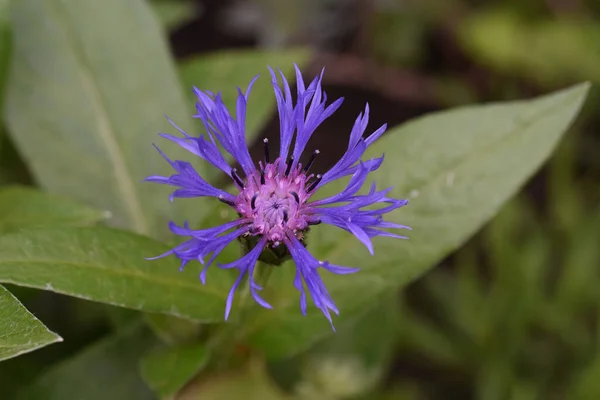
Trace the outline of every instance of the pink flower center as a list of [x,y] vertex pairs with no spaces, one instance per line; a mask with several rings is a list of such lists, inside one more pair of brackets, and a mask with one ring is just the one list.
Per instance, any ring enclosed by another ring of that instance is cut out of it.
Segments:
[[312,184],[306,185],[312,174],[307,176],[299,163],[293,170],[285,163],[280,167],[281,159],[277,159],[272,163],[259,163],[261,171],[249,176],[245,185],[241,190],[235,202],[235,208],[242,216],[252,220],[252,226],[249,232],[253,235],[265,235],[274,247],[278,246],[287,234],[301,235],[301,231],[306,229],[310,223],[309,208],[305,205],[313,188]]

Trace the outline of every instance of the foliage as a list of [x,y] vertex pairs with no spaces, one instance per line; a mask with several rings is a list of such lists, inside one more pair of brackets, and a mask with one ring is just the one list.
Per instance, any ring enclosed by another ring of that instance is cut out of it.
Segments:
[[[163,187],[141,183],[144,176],[160,174],[168,167],[152,147],[158,133],[174,131],[164,118],[165,113],[197,136],[204,128],[192,120],[192,87],[223,92],[223,100],[231,109],[235,104],[236,86],[244,88],[255,75],[262,74],[253,91],[247,122],[247,142],[251,146],[273,115],[275,105],[266,66],[278,67],[291,79],[293,62],[306,66],[315,54],[306,48],[228,50],[177,61],[171,56],[164,31],[191,19],[191,2],[121,0],[0,0],[0,284],[0,318],[0,361],[0,376],[30,364],[44,371],[39,374],[12,372],[15,382],[0,381],[0,390],[17,399],[134,399],[255,398],[259,399],[443,398],[447,385],[442,377],[436,385],[403,377],[391,388],[385,382],[399,356],[416,355],[461,376],[476,399],[598,397],[600,388],[593,378],[599,369],[597,276],[600,210],[591,208],[600,194],[587,195],[588,178],[577,181],[573,147],[579,137],[569,137],[551,162],[545,195],[548,210],[541,213],[530,195],[518,192],[551,156],[576,119],[586,99],[590,84],[573,82],[598,79],[588,41],[598,35],[595,25],[570,22],[527,24],[504,13],[472,14],[459,32],[463,46],[504,74],[535,75],[535,82],[556,90],[533,98],[458,107],[422,116],[390,129],[364,157],[387,156],[374,178],[379,187],[393,187],[390,197],[410,199],[409,206],[391,215],[391,221],[413,227],[408,241],[376,238],[374,258],[348,234],[321,225],[311,230],[307,246],[318,259],[362,267],[359,274],[323,277],[341,312],[335,334],[321,314],[313,309],[304,317],[299,309],[292,261],[275,268],[263,292],[274,309],[264,310],[240,299],[229,322],[222,321],[226,298],[236,275],[215,267],[205,286],[198,280],[199,262],[180,272],[176,259],[146,260],[166,251],[173,240],[167,222],[188,220],[192,227],[210,227],[231,219],[229,208],[201,197],[172,203]],[[404,40],[386,54],[385,37],[408,31],[422,41],[425,31],[446,13],[422,8],[422,20],[407,21],[395,11],[384,17],[387,25],[375,32],[376,50],[386,62],[420,64],[425,51]],[[65,301],[81,306],[89,320],[102,322],[95,341],[84,336],[85,320],[72,336],[81,340],[73,350],[49,345],[62,341],[60,325],[34,314],[49,292],[69,296]],[[194,166],[208,182],[224,187],[222,177],[197,161]],[[217,260],[230,261],[240,257],[240,248],[234,243]],[[427,298],[425,306],[413,304],[413,287]],[[325,193],[339,192],[347,182],[333,182],[324,188]],[[514,48],[509,37],[527,38],[528,48]],[[167,151],[177,159],[187,156],[173,147]],[[492,48],[482,40],[491,37],[498,43]],[[584,60],[575,69],[567,58]],[[59,357],[44,357],[54,350]]]

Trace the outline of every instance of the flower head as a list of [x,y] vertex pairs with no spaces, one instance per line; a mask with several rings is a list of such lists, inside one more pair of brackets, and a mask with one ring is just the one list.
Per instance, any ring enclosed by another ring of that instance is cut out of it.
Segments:
[[[323,223],[333,225],[352,233],[373,254],[372,238],[378,236],[404,238],[381,229],[389,228],[410,228],[383,220],[383,215],[406,204],[407,200],[399,200],[386,197],[391,188],[377,191],[374,183],[366,194],[357,194],[365,182],[369,173],[377,169],[383,161],[383,157],[362,161],[361,157],[367,148],[385,132],[385,125],[363,139],[369,117],[368,105],[356,120],[351,132],[347,150],[338,162],[324,174],[311,173],[312,163],[319,153],[318,149],[307,157],[303,156],[306,145],[317,127],[340,107],[343,99],[339,99],[328,105],[326,95],[321,86],[323,72],[305,87],[300,71],[296,66],[297,95],[294,103],[288,82],[280,71],[281,85],[275,72],[270,69],[280,122],[280,145],[278,157],[272,158],[268,140],[264,138],[264,159],[256,163],[251,159],[245,140],[245,119],[247,102],[255,77],[245,93],[238,89],[235,118],[231,115],[220,96],[195,88],[197,117],[202,121],[207,133],[199,137],[190,136],[171,121],[183,137],[160,134],[165,138],[174,142],[220,169],[231,178],[237,189],[235,194],[211,186],[201,177],[189,163],[182,161],[172,161],[157,148],[177,173],[169,177],[150,176],[146,180],[178,187],[170,197],[214,197],[235,209],[239,218],[223,225],[201,230],[191,230],[186,222],[183,227],[170,223],[170,229],[176,234],[190,239],[158,257],[174,255],[181,260],[181,268],[194,259],[205,265],[199,277],[205,285],[207,269],[222,250],[237,238],[248,244],[246,254],[236,261],[226,264],[219,264],[219,268],[239,270],[239,275],[229,293],[226,304],[225,319],[229,316],[235,292],[247,274],[252,296],[263,307],[272,308],[258,293],[262,288],[254,281],[254,270],[259,259],[276,264],[290,255],[296,265],[296,274],[293,285],[300,293],[301,313],[306,314],[307,299],[305,285],[314,303],[332,324],[330,312],[339,313],[319,274],[319,268],[339,275],[357,272],[358,268],[345,267],[318,260],[305,248],[304,239],[309,226]],[[346,188],[334,196],[314,201],[312,197],[323,185],[350,175]],[[234,158],[240,169],[231,167],[220,152],[217,142]]]

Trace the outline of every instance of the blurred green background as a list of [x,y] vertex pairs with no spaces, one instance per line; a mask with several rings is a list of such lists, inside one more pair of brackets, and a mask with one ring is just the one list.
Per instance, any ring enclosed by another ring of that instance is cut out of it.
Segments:
[[[272,390],[305,399],[518,399],[600,399],[600,120],[598,92],[594,89],[577,123],[544,168],[502,210],[500,214],[462,248],[396,296],[380,306],[380,310],[357,320],[355,337],[336,336],[317,344],[306,354],[268,366],[253,365],[249,386],[266,386],[258,398],[279,398]],[[395,125],[423,113],[471,103],[519,99],[553,91],[584,80],[600,82],[600,2],[593,0],[193,0],[148,0],[169,34],[171,49],[186,76],[185,62],[218,51],[237,49],[251,52],[257,49],[273,51],[302,48],[298,62],[306,66],[304,72],[310,76],[326,64],[325,88],[332,97],[345,96],[348,106],[326,122],[327,135],[320,134],[315,145],[329,156],[318,161],[329,165],[345,149],[349,125],[366,100],[372,105],[373,121]],[[119,318],[128,319],[127,311],[109,312],[99,305],[49,293],[9,287],[49,328],[59,332],[66,342],[0,364],[0,398],[9,398],[44,370],[51,363],[67,359],[85,345],[109,332]],[[32,183],[29,173],[6,134],[0,137],[0,183]],[[276,134],[277,122],[275,115],[262,129],[260,137]],[[0,19],[0,41],[8,46],[10,33]],[[126,374],[136,370],[124,364],[114,374]],[[205,398],[235,398],[239,395],[209,395]],[[0,58],[0,77],[6,61]],[[264,71],[259,58],[255,68]]]

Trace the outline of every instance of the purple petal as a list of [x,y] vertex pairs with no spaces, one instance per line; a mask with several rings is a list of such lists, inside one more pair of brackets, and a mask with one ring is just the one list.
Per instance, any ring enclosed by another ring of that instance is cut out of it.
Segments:
[[215,96],[210,93],[194,87],[194,92],[198,99],[196,107],[197,111],[196,118],[200,118],[205,126],[209,135],[214,135],[228,153],[232,155],[242,168],[247,176],[251,175],[255,171],[255,167],[250,156],[245,140],[245,125],[246,101],[249,95],[250,89],[256,78],[250,84],[246,94],[239,93],[237,101],[237,122],[231,115],[229,111],[223,102],[220,93]]
[[361,268],[354,268],[332,264],[326,261],[325,261],[321,263],[320,267],[321,267],[326,270],[335,274],[344,275],[358,272]]
[[272,306],[261,297],[258,293],[258,291],[262,290],[262,287],[261,287],[255,282],[253,277],[254,275],[254,270],[256,266],[256,262],[255,264],[251,266],[249,271],[248,273],[250,278],[249,281],[251,293],[256,302],[263,307],[268,309],[272,309]]
[[[237,289],[244,275],[250,270],[250,279],[252,279],[251,275],[254,270],[255,265],[267,241],[266,237],[263,237],[255,247],[243,257],[233,262],[225,264],[217,264],[221,268],[226,269],[237,268],[240,272],[238,277],[230,291],[227,299],[225,317],[226,320],[229,315],[235,292]],[[256,299],[255,293],[252,293],[254,298]],[[260,299],[260,300],[268,305],[264,300]]]
[[297,273],[294,285],[301,293],[301,308],[305,314],[306,301],[304,297],[303,301],[304,290],[301,282],[304,281],[316,307],[320,309],[330,323],[333,330],[335,331],[331,317],[330,310],[339,315],[339,310],[337,309],[318,272],[318,268],[325,265],[314,258],[292,233],[287,238],[285,242],[296,265]]
[[177,197],[202,197],[206,196],[219,197],[221,196],[230,201],[234,202],[236,198],[230,194],[207,183],[196,171],[189,163],[182,161],[171,161],[159,148],[155,146],[159,152],[170,164],[177,173],[169,177],[155,176],[151,176],[145,179],[148,181],[179,187],[179,189],[174,192],[172,196]]
[[246,272],[244,269],[243,271],[241,271],[238,277],[234,283],[228,294],[226,302],[225,316],[225,320],[227,320],[229,316],[234,298],[235,293],[244,276]]

